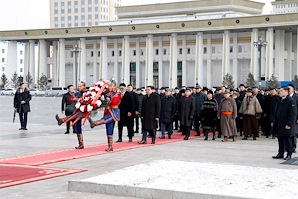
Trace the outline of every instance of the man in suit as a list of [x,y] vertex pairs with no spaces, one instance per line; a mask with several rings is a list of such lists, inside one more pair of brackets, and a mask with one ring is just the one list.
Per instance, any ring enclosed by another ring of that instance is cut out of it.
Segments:
[[126,89],[126,85],[125,83],[121,83],[119,86],[121,97],[122,95],[121,101],[119,105],[120,115],[120,120],[118,123],[118,140],[115,142],[122,142],[123,127],[126,126],[127,128],[129,140],[129,142],[132,142],[132,138],[134,135],[133,127],[134,121],[134,112],[135,110],[133,93],[131,92],[127,92]]
[[[134,105],[133,118],[134,118],[138,117],[136,116],[139,115],[139,97],[137,93],[133,91],[133,87],[130,83],[127,87],[127,92],[128,92],[132,93],[134,101]],[[134,128],[134,124],[133,122],[133,126]],[[136,130],[135,132],[137,132]]]
[[[272,126],[273,124],[273,130],[277,133],[279,148],[278,153],[276,156],[272,156],[272,158],[277,159],[279,159],[290,160],[292,155],[293,150],[292,141],[291,137],[294,135],[297,116],[297,111],[296,102],[293,98],[289,96],[289,88],[287,87],[282,87],[280,90],[279,95],[281,98],[281,100],[278,105],[276,111],[274,120]],[[288,151],[287,152],[287,155],[284,159],[284,150]]]
[[[68,116],[72,115],[73,111],[76,109],[74,105],[75,105],[75,101],[73,100],[74,94],[74,86],[72,85],[67,86],[68,92],[63,95],[62,99],[61,110],[63,115],[65,113],[66,116]],[[66,126],[66,130],[65,134],[69,134],[70,124],[70,122],[67,122]],[[73,128],[73,133],[76,133],[74,126]]]
[[30,112],[30,103],[29,103],[31,99],[30,91],[29,90],[24,83],[21,83],[19,88],[17,90],[14,97],[14,108],[19,114],[19,116],[21,127],[19,130],[27,130],[27,124],[28,112]]
[[[293,84],[289,84],[287,87],[289,88],[289,96],[290,96],[295,100],[297,108],[297,115],[298,113],[298,94],[296,93],[295,92],[295,86]],[[293,133],[292,139],[293,153],[296,153],[297,142],[297,138],[298,122],[298,114],[296,120],[294,135]]]
[[[142,102],[144,98],[144,95],[142,94],[142,90],[143,89],[139,88],[137,90],[137,95],[138,99],[137,97],[138,103],[138,110],[139,111],[135,112],[139,114],[136,114],[135,120],[136,124],[136,129],[135,133],[139,133],[139,123],[140,115],[142,107]],[[142,129],[141,131],[143,134],[143,128],[140,129]],[[142,123],[142,118],[141,120],[141,125]]]

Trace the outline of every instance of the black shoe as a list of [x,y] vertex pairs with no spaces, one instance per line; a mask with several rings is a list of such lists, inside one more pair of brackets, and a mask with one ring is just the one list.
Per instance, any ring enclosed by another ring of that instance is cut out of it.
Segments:
[[291,156],[289,155],[288,155],[283,159],[287,161],[290,160],[291,160]]
[[23,130],[29,130],[27,128],[23,128]]
[[162,139],[165,139],[165,136],[161,136],[158,138]]
[[69,134],[69,132],[65,132],[64,134]]
[[184,140],[188,140],[188,138],[190,137],[186,136],[185,135]]
[[131,139],[130,137],[129,142],[132,142],[132,138]]
[[168,135],[168,139],[171,139],[171,135]]
[[208,137],[205,137],[204,140],[208,140]]
[[197,133],[195,136],[199,136],[201,135]]
[[23,127],[22,127],[20,128],[19,129],[19,130],[23,130]]
[[242,138],[242,140],[249,140],[247,139],[249,138],[246,137]]
[[76,134],[76,131],[73,131],[73,134]]
[[273,159],[283,159],[285,157],[283,155],[279,154],[275,155],[277,156],[272,156]]
[[115,142],[117,143],[122,142],[122,139],[119,139]]
[[253,137],[253,140],[256,140],[256,137]]
[[151,144],[155,144],[155,141],[152,141]]
[[221,135],[218,135],[217,138],[221,138]]
[[215,137],[213,137],[212,140],[215,140]]
[[138,144],[147,144],[146,141],[142,141],[144,140],[140,141],[139,140]]

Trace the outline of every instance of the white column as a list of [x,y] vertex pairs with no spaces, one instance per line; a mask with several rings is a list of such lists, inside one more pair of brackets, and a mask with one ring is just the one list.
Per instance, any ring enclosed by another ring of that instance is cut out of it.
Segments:
[[[65,59],[66,55],[65,50],[65,39],[59,39],[59,53],[58,58],[59,62],[58,63],[58,74],[59,72],[58,79],[58,86],[62,86],[62,87],[66,86],[65,83]],[[75,86],[77,86],[76,84]]]
[[292,59],[293,43],[293,39],[292,32],[289,32],[285,34],[285,49],[287,52],[287,59],[285,61],[285,67],[284,80],[292,80],[295,74],[293,74],[292,69]]
[[130,40],[129,36],[124,36],[122,46],[122,74],[121,81],[126,84],[129,84],[130,82]]
[[273,58],[274,54],[273,53],[274,37],[273,28],[268,28],[267,30],[266,39],[267,43],[266,50],[266,74],[265,78],[267,81],[267,77],[269,79],[273,73]]
[[23,70],[24,74],[23,72],[24,76],[23,74],[24,80],[22,81],[25,81],[25,78],[28,73],[30,69],[29,60],[29,50],[30,46],[29,48],[30,45],[28,41],[25,46],[24,61],[24,72]]
[[284,60],[285,40],[285,30],[275,30],[275,66],[277,74],[279,81],[283,81],[284,79],[284,75],[285,69]]
[[5,67],[6,72],[6,76],[9,81],[13,76],[14,73],[17,73],[18,75],[18,63],[17,54],[18,56],[17,49],[17,41],[10,41],[8,44],[7,52],[7,56],[6,69]]
[[[97,51],[99,50],[97,48],[98,40],[94,40],[93,49],[94,54],[93,59],[93,81],[94,83],[98,81],[99,79],[99,72],[98,68],[99,70],[97,63],[98,55],[97,57],[98,53]],[[102,56],[102,54],[99,55]]]
[[225,30],[223,34],[223,45],[222,62],[222,70],[223,68],[222,78],[228,73],[230,74],[229,66],[230,64],[230,31],[226,30]]
[[146,55],[145,72],[145,86],[153,86],[153,35],[148,35],[146,39]]
[[203,34],[202,32],[198,32],[196,35],[196,49],[195,66],[195,83],[194,85],[198,84],[202,86],[203,84],[203,54],[204,56],[203,47]]
[[160,87],[164,86],[163,79],[163,71],[164,73],[163,66],[163,53],[162,40],[162,36],[158,37],[158,43],[159,41],[158,50],[159,51],[158,58],[158,68],[159,66],[158,71],[159,87]]
[[45,40],[39,40],[38,49],[39,47],[38,57],[39,55],[38,60],[38,69],[37,78],[40,78],[42,74],[47,76],[48,78],[47,63],[47,44]]
[[107,63],[108,65],[107,58],[107,37],[101,37],[100,44],[100,73],[98,74],[100,74],[99,78],[105,80],[109,78],[110,80],[110,77],[107,77]]
[[207,77],[207,87],[210,88],[212,87],[212,70],[211,66],[212,60],[212,49],[211,38],[211,34],[208,34],[207,37],[207,75],[206,73]]
[[[31,77],[32,75],[33,80],[33,84],[34,84],[36,79],[35,64],[35,41],[33,40],[29,40],[29,59],[28,66],[29,64],[29,69],[28,73],[30,72]],[[27,74],[24,74],[24,75],[26,79]]]
[[232,64],[233,69],[232,74],[235,85],[237,87],[238,83],[239,85],[238,78],[238,37],[237,33],[234,33],[233,36],[233,66]]
[[57,41],[53,41],[53,57],[54,63],[52,65],[52,86],[58,86],[58,63],[59,65],[58,60],[58,43]]
[[171,88],[175,88],[177,85],[177,34],[175,33],[173,33],[170,38],[170,72],[169,87]]
[[114,39],[114,50],[113,48],[114,52],[114,65],[115,79],[117,83],[118,86],[121,82],[119,72],[118,74],[119,69],[118,64],[119,66],[118,59],[118,40],[116,39]]
[[254,76],[255,80],[258,80],[259,74],[259,66],[258,57],[259,57],[258,50],[258,46],[257,48],[254,44],[254,42],[258,42],[259,38],[258,37],[258,29],[253,29],[251,33],[251,56],[250,71]]
[[140,83],[140,42],[139,38],[136,38],[136,54],[137,52],[136,57],[136,86],[135,84],[136,88],[139,88],[141,84]]
[[187,83],[186,78],[187,80],[187,54],[186,39],[186,35],[184,35],[182,41],[182,54],[183,52],[182,59],[182,86],[189,86],[191,85],[186,85]]
[[88,81],[85,79],[87,78],[86,73],[86,59],[87,55],[86,44],[86,38],[80,38],[80,45],[79,45],[81,49],[81,51],[79,55],[80,59],[79,66],[79,81],[84,81],[84,82]]

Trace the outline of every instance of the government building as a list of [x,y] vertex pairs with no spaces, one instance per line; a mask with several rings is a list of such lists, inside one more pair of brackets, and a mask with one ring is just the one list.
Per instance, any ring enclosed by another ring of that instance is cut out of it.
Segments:
[[[94,26],[82,27],[68,27],[28,30],[0,31],[0,40],[8,41],[8,51],[13,54],[8,57],[18,63],[17,43],[24,43],[24,77],[29,72],[33,75],[35,84],[42,73],[48,76],[51,86],[66,86],[82,80],[90,85],[100,79],[109,79],[114,77],[117,82],[132,83],[136,88],[151,85],[158,87],[194,86],[198,84],[209,87],[220,86],[226,74],[231,74],[236,86],[245,82],[250,72],[254,75],[255,80],[268,79],[273,75],[280,81],[290,81],[297,74],[298,66],[297,58],[298,54],[297,47],[298,13],[294,12],[267,14],[262,14],[264,4],[246,0],[199,0],[185,2],[132,6],[116,7],[118,20],[114,21],[101,22]],[[6,65],[10,72],[17,70],[17,65]],[[274,5],[285,3],[287,1],[276,1]],[[295,6],[298,1],[290,1]]]

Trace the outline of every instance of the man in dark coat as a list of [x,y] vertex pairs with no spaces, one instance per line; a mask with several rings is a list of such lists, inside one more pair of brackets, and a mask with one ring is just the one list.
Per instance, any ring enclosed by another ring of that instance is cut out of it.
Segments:
[[[293,149],[293,153],[296,153],[297,142],[297,138],[298,122],[298,115],[297,116],[295,127],[295,131],[293,136],[292,137],[292,143]],[[289,96],[290,96],[295,100],[297,108],[298,109],[298,94],[295,93],[295,86],[293,84],[289,84],[287,87],[289,88]],[[297,110],[297,114],[298,114],[298,110]]]
[[[273,130],[277,133],[279,148],[278,153],[277,155],[272,157],[272,158],[276,159],[280,159],[289,160],[291,159],[293,147],[292,146],[292,141],[291,137],[295,134],[295,127],[297,116],[297,111],[296,102],[293,98],[289,96],[289,88],[287,87],[282,87],[280,90],[279,95],[281,98],[281,100],[277,107],[275,118],[273,122]],[[284,158],[284,150],[288,151],[287,152],[287,156]]]
[[[137,93],[133,91],[133,87],[130,83],[127,87],[127,92],[131,92],[133,94],[134,104],[134,108],[133,117],[136,118],[136,117],[139,113],[139,102],[138,95]],[[135,133],[138,131],[133,132]],[[133,125],[134,127],[134,122]]]
[[[217,87],[215,92],[216,92],[214,96],[214,98],[217,102],[218,106],[222,100],[223,98],[224,100],[224,94],[222,93],[222,89],[219,87]],[[221,138],[222,133],[220,124],[220,120],[219,118],[216,122],[216,128],[218,132],[218,138]]]
[[138,142],[140,144],[146,144],[147,142],[147,133],[148,131],[150,135],[152,139],[152,140],[151,144],[155,144],[157,123],[160,117],[161,104],[159,95],[158,94],[153,92],[153,86],[147,86],[146,89],[146,94],[142,103],[142,106],[141,117],[143,120],[143,125],[144,133],[143,131],[142,141]]
[[122,82],[119,86],[122,97],[121,99],[121,103],[119,104],[120,116],[120,120],[118,123],[118,140],[115,142],[122,142],[122,137],[123,127],[126,126],[127,128],[129,140],[129,142],[132,142],[132,138],[134,135],[133,127],[134,119],[134,110],[135,112],[134,104],[134,100],[132,92],[127,92],[126,89],[126,85],[123,83]]
[[[180,91],[178,87],[175,87],[173,97],[175,97],[176,101],[176,105],[178,108],[178,104],[181,96]],[[174,119],[174,130],[178,130],[179,126],[179,117],[177,113],[177,107],[176,109],[176,113]]]
[[161,98],[161,112],[160,116],[161,126],[161,132],[162,134],[160,138],[163,139],[165,138],[165,131],[168,131],[168,138],[171,139],[171,136],[173,132],[173,121],[176,111],[176,99],[172,96],[171,91],[168,87],[165,91],[165,96]]
[[[256,97],[258,100],[261,106],[262,110],[264,110],[264,95],[262,94],[261,93],[258,87],[256,86],[255,85],[252,89],[253,91],[253,95],[256,96]],[[258,120],[258,124],[261,128],[262,132],[262,135],[265,135],[264,130],[265,132],[265,125],[264,118],[264,114],[262,113],[260,118]]]
[[[136,126],[136,130],[135,133],[139,133],[139,123],[140,115],[142,107],[142,102],[144,98],[144,95],[142,93],[142,89],[140,88],[137,89],[137,93],[138,109],[138,114],[136,114],[135,119]],[[142,118],[141,120],[141,125],[142,123]],[[143,134],[143,129],[141,131]]]
[[[65,114],[66,116],[70,116],[74,111],[76,109],[75,106],[75,102],[72,98],[74,97],[74,86],[72,85],[70,85],[66,88],[68,88],[68,92],[63,95],[62,99],[61,108],[62,114],[66,113]],[[69,134],[70,124],[70,122],[67,122],[66,126],[66,130],[65,134]],[[75,131],[75,127],[73,127],[73,133],[77,133]]]
[[201,114],[201,109],[204,102],[207,98],[207,97],[208,96],[203,93],[200,85],[197,85],[196,88],[196,94],[193,95],[193,96],[195,99],[195,116],[194,116],[196,131],[196,135],[194,136],[200,136],[200,130]]
[[240,97],[239,95],[239,100],[242,102],[246,94],[246,88],[244,84],[240,84],[239,87],[239,91]]
[[187,88],[185,91],[185,96],[183,97],[181,97],[179,105],[178,110],[180,116],[180,120],[182,128],[183,134],[185,134],[185,136],[184,140],[188,140],[190,133],[192,122],[193,118],[194,120],[195,106],[195,98],[191,96],[191,89]]
[[273,140],[276,136],[274,131],[272,131],[272,128],[271,123],[272,123],[274,119],[277,106],[280,100],[280,98],[277,94],[277,92],[275,88],[270,88],[269,91],[269,95],[266,95],[264,98],[264,115],[263,113],[264,118],[263,123],[264,121],[264,129],[266,137],[267,139],[272,133],[272,135]]
[[14,97],[14,108],[19,114],[19,116],[21,127],[19,130],[27,130],[27,126],[28,112],[30,112],[30,104],[31,96],[29,90],[24,83],[21,83],[19,88],[17,90]]

